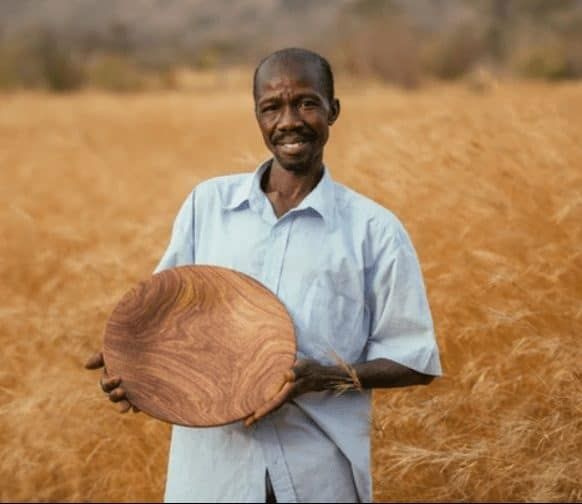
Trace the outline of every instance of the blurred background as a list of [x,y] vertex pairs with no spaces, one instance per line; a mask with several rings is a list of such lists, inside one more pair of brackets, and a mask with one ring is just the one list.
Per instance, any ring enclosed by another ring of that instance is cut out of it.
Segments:
[[150,275],[165,250],[177,210],[196,184],[211,177],[254,170],[268,155],[255,122],[251,87],[253,67],[265,55],[284,46],[302,46],[320,51],[332,61],[343,112],[332,128],[325,156],[333,178],[392,210],[408,229],[420,259],[446,374],[428,387],[375,391],[371,422],[374,495],[378,501],[582,502],[582,344],[582,0],[314,0],[0,0],[0,463],[0,501],[159,501],[163,496],[171,427],[146,415],[119,415],[98,388],[99,373],[86,371],[82,365],[102,344],[103,329],[111,311],[125,292]]
[[407,88],[419,87],[428,80],[452,80],[470,77],[477,81],[499,76],[559,80],[579,78],[582,74],[582,2],[578,0],[484,0],[477,2],[466,0],[249,0],[132,0],[1,0],[0,5],[0,88],[42,88],[65,91],[88,87],[119,91],[188,86],[187,70],[217,70],[254,64],[274,47],[300,45],[320,51],[327,55],[337,71],[355,78],[373,78]]

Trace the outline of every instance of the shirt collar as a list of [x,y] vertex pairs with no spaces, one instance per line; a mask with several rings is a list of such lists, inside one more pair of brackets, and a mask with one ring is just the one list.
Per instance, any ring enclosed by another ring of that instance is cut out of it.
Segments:
[[[328,169],[324,164],[324,173],[321,179],[317,185],[292,212],[310,208],[320,215],[326,223],[332,225],[335,213],[335,203],[334,184]],[[247,178],[239,185],[235,189],[224,205],[225,209],[233,210],[240,207],[244,203],[248,203],[250,207],[258,206],[259,202],[266,200],[266,196],[260,186],[261,177],[271,164],[272,158],[261,164],[252,175]]]
[[255,202],[259,199],[261,194],[263,194],[260,185],[261,178],[266,169],[269,167],[271,160],[267,160],[260,165],[253,174],[245,178],[243,182],[235,188],[229,198],[224,202],[223,206],[225,209],[232,210],[239,208],[244,203],[249,202],[247,203]]

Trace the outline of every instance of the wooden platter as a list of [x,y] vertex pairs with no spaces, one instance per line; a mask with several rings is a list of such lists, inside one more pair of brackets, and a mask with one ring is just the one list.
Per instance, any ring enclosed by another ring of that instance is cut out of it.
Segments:
[[127,292],[114,309],[106,325],[103,353],[108,376],[120,376],[129,401],[143,411],[159,419],[175,424],[200,427],[227,424],[247,417],[274,395],[282,387],[284,373],[293,367],[296,345],[293,323],[284,306],[271,291],[247,275],[223,267],[194,265],[169,269],[156,274]]

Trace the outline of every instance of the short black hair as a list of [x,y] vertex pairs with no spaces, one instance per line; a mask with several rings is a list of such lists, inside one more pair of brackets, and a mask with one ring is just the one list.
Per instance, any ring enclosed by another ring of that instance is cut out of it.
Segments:
[[257,85],[257,76],[262,66],[267,63],[273,61],[279,62],[292,61],[302,61],[317,64],[320,69],[320,82],[330,103],[334,100],[335,97],[333,72],[329,63],[325,58],[317,53],[306,49],[292,47],[294,48],[287,48],[276,51],[270,54],[261,60],[254,71],[253,82],[253,96],[256,102],[258,92]]

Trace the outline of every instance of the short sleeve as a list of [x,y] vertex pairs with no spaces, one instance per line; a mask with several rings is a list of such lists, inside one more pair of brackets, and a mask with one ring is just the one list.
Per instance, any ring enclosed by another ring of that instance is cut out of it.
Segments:
[[366,356],[366,360],[381,358],[389,359],[421,373],[437,376],[442,374],[439,353],[435,337],[432,318],[420,267],[415,250],[405,230],[401,227],[391,239],[386,236],[376,237],[376,249],[373,253],[374,260],[372,266],[366,270],[366,300],[371,318],[371,324]]
[[194,264],[195,260],[194,237],[194,227],[195,223],[194,214],[194,203],[195,191],[192,191],[183,203],[174,221],[172,232],[169,244],[154,272],[157,273],[166,269],[189,264]]

